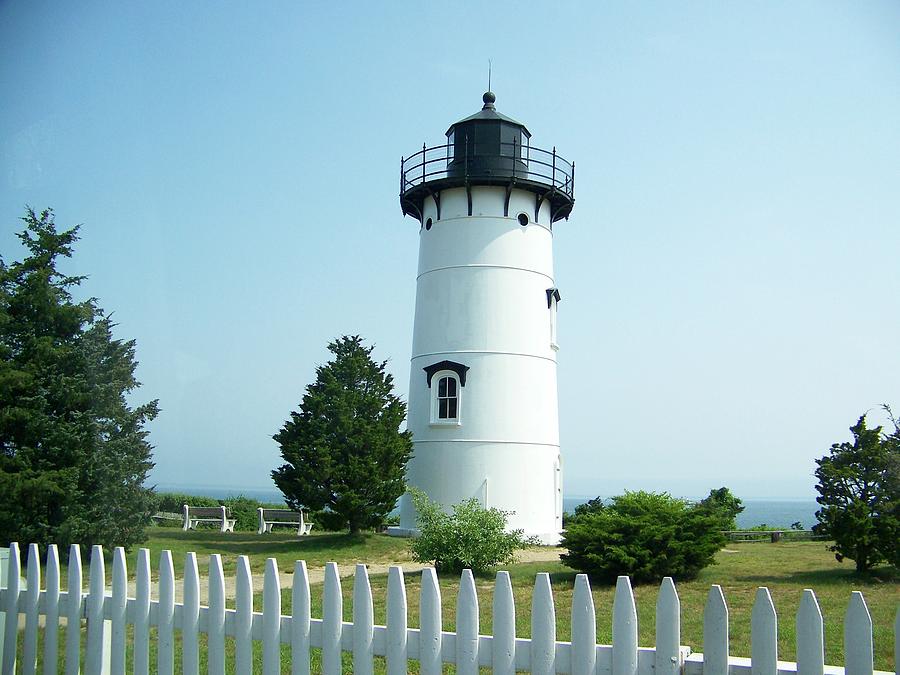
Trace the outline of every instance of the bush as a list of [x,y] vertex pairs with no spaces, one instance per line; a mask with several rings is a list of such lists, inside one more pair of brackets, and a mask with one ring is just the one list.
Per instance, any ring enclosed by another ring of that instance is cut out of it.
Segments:
[[190,495],[181,493],[169,492],[154,493],[154,507],[155,511],[171,513],[182,513],[184,504],[199,507],[213,507],[218,506],[222,503],[215,498],[203,496]]
[[515,551],[528,545],[537,544],[535,540],[525,537],[522,530],[506,531],[508,513],[495,508],[485,509],[477,499],[471,499],[452,506],[452,514],[445,513],[439,504],[430,501],[423,492],[412,490],[411,494],[418,514],[419,535],[411,540],[410,549],[414,560],[424,563],[434,562],[437,571],[457,574],[467,568],[478,574],[483,574],[495,567],[512,561]]
[[607,506],[598,499],[585,506],[569,520],[561,545],[569,551],[560,557],[563,563],[602,582],[614,583],[618,575],[629,575],[635,583],[660,581],[666,575],[682,580],[695,578],[700,570],[714,562],[714,554],[726,543],[721,531],[721,517],[700,505],[694,505],[665,493],[654,493],[637,491],[614,497]]

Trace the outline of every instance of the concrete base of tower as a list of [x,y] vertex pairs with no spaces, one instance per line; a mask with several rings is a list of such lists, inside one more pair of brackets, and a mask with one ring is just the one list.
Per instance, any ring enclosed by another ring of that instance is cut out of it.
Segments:
[[414,529],[404,528],[397,526],[391,526],[387,528],[386,533],[390,536],[406,538],[410,538],[418,535],[418,530]]

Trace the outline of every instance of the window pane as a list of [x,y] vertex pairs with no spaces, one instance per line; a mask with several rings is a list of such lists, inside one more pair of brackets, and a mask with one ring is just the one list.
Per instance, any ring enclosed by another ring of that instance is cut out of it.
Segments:
[[449,407],[449,413],[448,417],[452,419],[457,418],[457,404],[458,402],[456,398],[451,398],[453,399],[448,399]]
[[448,419],[448,399],[441,399],[438,401],[439,409],[439,413],[438,415],[439,419]]
[[449,378],[444,377],[439,380],[438,389],[438,397],[447,397],[447,383]]
[[447,395],[451,397],[455,397],[457,395],[456,391],[457,387],[457,383],[455,379],[447,377],[447,381],[448,387]]

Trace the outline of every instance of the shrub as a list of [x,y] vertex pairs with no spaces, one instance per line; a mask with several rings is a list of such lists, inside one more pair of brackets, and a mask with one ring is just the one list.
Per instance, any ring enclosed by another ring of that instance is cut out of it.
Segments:
[[215,498],[203,496],[190,495],[181,493],[169,492],[154,493],[154,511],[182,514],[184,504],[199,507],[211,507],[218,506],[222,503]]
[[478,574],[482,574],[499,565],[512,561],[515,551],[538,542],[525,537],[522,530],[506,531],[508,513],[495,508],[484,509],[477,499],[470,499],[452,506],[452,514],[445,513],[439,504],[430,501],[424,493],[415,490],[411,492],[418,515],[419,535],[411,540],[410,549],[414,560],[425,563],[433,561],[437,571],[457,574],[467,568]]
[[569,552],[561,556],[562,563],[588,574],[597,581],[613,583],[618,575],[629,575],[635,583],[658,581],[667,575],[681,580],[694,578],[700,570],[714,562],[714,554],[726,543],[721,531],[721,518],[700,505],[694,505],[665,493],[654,493],[638,491],[615,497],[606,506],[597,498],[570,519],[561,544]]

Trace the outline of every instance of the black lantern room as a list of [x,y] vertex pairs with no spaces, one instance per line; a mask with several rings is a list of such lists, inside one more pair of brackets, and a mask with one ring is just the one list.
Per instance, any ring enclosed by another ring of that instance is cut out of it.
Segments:
[[[524,125],[496,111],[494,93],[488,92],[483,95],[483,106],[480,111],[451,125],[446,133],[447,143],[441,146],[429,147],[401,160],[401,179],[400,202],[404,215],[409,214],[421,221],[424,201],[429,198],[434,199],[440,220],[440,190],[464,186],[468,192],[472,186],[485,185],[505,186],[507,196],[504,216],[508,214],[509,195],[513,187],[535,193],[535,221],[543,201],[549,201],[552,222],[569,217],[574,201],[574,165],[557,155],[556,149],[549,151],[531,146],[531,134]],[[469,202],[471,216],[471,192]]]

